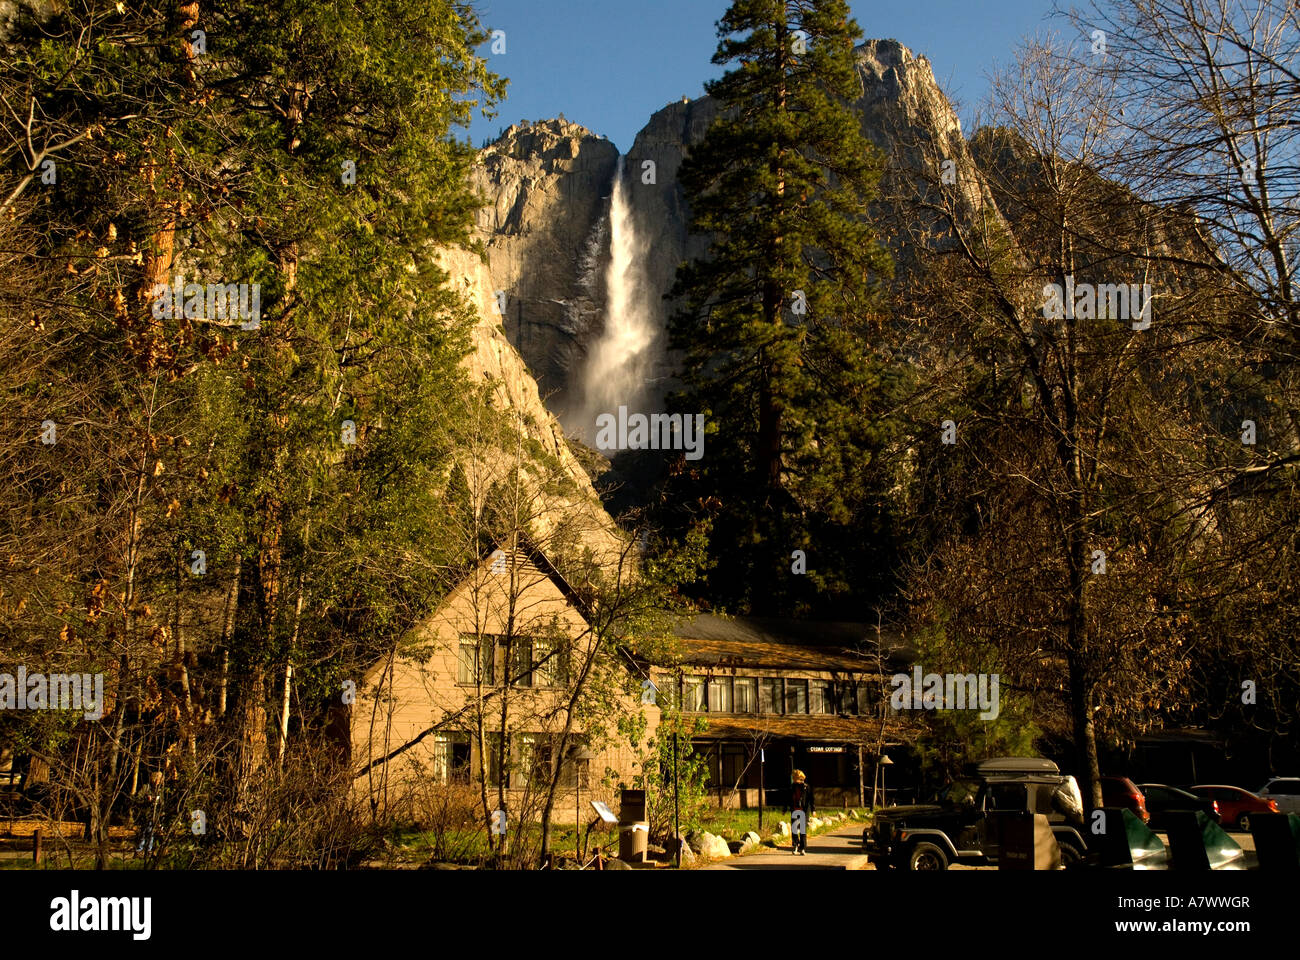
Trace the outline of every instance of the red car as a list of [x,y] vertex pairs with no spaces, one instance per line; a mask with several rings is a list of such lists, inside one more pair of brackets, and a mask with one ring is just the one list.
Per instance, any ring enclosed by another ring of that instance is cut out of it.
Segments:
[[1250,829],[1249,815],[1253,813],[1275,813],[1279,812],[1276,802],[1261,798],[1247,790],[1235,786],[1223,785],[1201,785],[1188,788],[1190,792],[1202,797],[1216,801],[1219,808],[1222,822],[1226,824],[1234,824],[1245,832]]
[[1125,808],[1131,810],[1145,823],[1150,819],[1143,794],[1131,780],[1125,777],[1102,776],[1101,781],[1104,806]]

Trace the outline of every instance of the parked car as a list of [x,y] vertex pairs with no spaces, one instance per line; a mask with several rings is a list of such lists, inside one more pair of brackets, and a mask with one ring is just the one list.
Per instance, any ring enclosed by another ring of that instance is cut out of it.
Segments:
[[1255,794],[1262,799],[1270,799],[1275,801],[1279,812],[1283,813],[1300,814],[1300,777],[1272,778],[1260,789]]
[[1250,813],[1280,813],[1277,801],[1262,798],[1242,788],[1228,785],[1199,785],[1188,788],[1191,792],[1199,796],[1213,799],[1218,805],[1221,822],[1234,825],[1244,831],[1250,830]]
[[983,761],[971,767],[967,776],[951,783],[936,803],[891,807],[876,811],[873,825],[863,831],[863,848],[877,869],[946,870],[950,863],[975,864],[997,863],[1001,854],[1001,838],[995,814],[1017,811],[1045,814],[1060,848],[1064,867],[1080,863],[1087,854],[1082,800],[1075,777],[1061,774],[1055,763],[1046,759],[1010,757]]
[[1143,794],[1128,777],[1102,776],[1101,781],[1104,806],[1125,808],[1130,810],[1146,823],[1151,819]]
[[1169,813],[1179,811],[1204,812],[1208,818],[1217,823],[1221,821],[1221,809],[1215,798],[1199,795],[1190,791],[1163,784],[1142,784],[1140,788],[1144,795],[1147,808],[1150,814],[1149,826],[1154,829],[1164,829],[1167,825]]

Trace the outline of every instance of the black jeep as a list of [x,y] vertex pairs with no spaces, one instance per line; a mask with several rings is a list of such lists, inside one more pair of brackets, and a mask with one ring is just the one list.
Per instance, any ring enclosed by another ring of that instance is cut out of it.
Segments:
[[873,824],[863,831],[863,848],[877,869],[944,870],[953,862],[975,865],[998,863],[1000,847],[997,812],[1025,812],[1045,814],[1061,850],[1063,864],[1068,867],[1081,862],[1086,854],[1082,798],[1075,777],[1062,775],[1055,764],[1046,759],[1009,757],[987,760],[969,767],[966,776],[949,784],[936,803],[884,808],[876,811]]

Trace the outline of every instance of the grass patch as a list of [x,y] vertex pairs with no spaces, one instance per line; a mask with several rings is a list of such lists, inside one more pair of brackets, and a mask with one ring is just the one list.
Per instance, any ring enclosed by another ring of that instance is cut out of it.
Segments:
[[[701,829],[719,836],[728,841],[739,840],[749,831],[757,833],[764,839],[776,836],[777,824],[782,821],[789,822],[789,812],[777,809],[763,810],[762,827],[759,827],[759,811],[755,809],[740,810],[732,809],[714,809],[701,824]],[[849,821],[821,827],[810,831],[810,835],[816,835],[829,830],[838,829],[850,822],[865,823],[870,819],[870,811],[857,809],[858,817]],[[841,811],[833,810],[827,812],[836,813]]]
[[[448,861],[467,864],[482,862],[491,858],[488,835],[481,829],[464,831],[450,830],[440,837],[436,832],[408,826],[394,830],[388,834],[390,860],[409,863],[424,863],[440,850],[448,852]],[[550,850],[559,857],[575,857],[575,841],[577,836],[573,824],[552,824]],[[520,846],[536,849],[540,846],[541,832],[540,824],[529,822],[520,828],[510,827],[510,847],[517,850]],[[593,830],[586,841],[586,856],[591,857],[598,846],[617,845],[618,837],[617,832]]]

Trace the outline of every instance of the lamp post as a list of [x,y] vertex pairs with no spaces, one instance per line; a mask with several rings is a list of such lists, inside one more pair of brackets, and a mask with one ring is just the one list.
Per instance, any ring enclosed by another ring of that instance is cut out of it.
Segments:
[[887,805],[887,793],[885,783],[885,768],[894,763],[891,758],[887,755],[882,754],[877,767],[880,779],[880,785],[881,807]]
[[575,775],[575,855],[581,864],[583,850],[579,849],[582,838],[581,833],[581,803],[580,799],[581,781],[581,769],[580,764],[594,759],[596,755],[583,744],[579,743],[571,747],[569,751],[569,759],[573,763]]
[[673,733],[672,758],[673,793],[673,820],[675,855],[675,865],[678,870],[681,866],[681,854],[682,838],[680,833],[679,816],[678,781],[678,731],[677,726],[680,721],[680,710],[683,705],[684,690],[682,673],[680,669],[675,674],[675,708],[671,718]]
[[674,828],[676,868],[680,869],[681,863],[681,846],[682,842],[679,824],[678,779],[678,733],[675,725],[673,731],[673,788],[674,810]]

